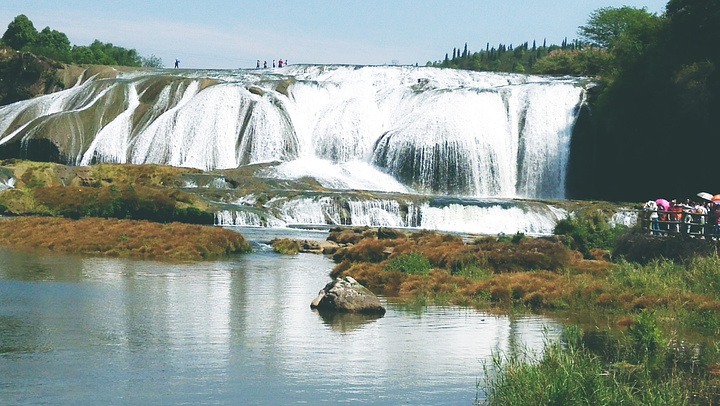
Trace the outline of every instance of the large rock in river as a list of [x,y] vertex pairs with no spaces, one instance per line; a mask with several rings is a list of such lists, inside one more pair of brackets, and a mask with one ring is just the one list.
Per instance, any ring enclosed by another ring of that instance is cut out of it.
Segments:
[[382,305],[376,295],[349,276],[344,278],[337,278],[333,281],[329,282],[319,293],[318,297],[311,303],[311,308],[315,308],[319,310],[329,310],[341,312],[345,312],[383,315],[387,311]]

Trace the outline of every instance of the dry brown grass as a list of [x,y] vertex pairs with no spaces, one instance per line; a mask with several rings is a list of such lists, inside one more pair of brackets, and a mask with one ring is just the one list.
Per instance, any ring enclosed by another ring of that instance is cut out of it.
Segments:
[[[597,251],[594,260],[585,260],[579,252],[570,250],[559,242],[548,239],[523,239],[515,243],[500,241],[496,238],[482,238],[466,245],[459,237],[423,231],[404,238],[379,240],[370,235],[354,245],[340,250],[333,257],[338,264],[332,272],[333,276],[351,276],[372,290],[395,296],[423,297],[448,303],[466,304],[475,303],[484,306],[505,308],[519,305],[534,309],[585,309],[633,311],[648,308],[664,308],[713,309],[720,306],[715,299],[669,291],[659,295],[612,284],[610,276],[617,266],[609,261],[606,252]],[[433,269],[427,275],[401,271],[387,268],[391,261],[410,254],[421,255],[429,261]]]
[[[423,231],[402,238],[381,240],[368,233],[356,245],[338,250],[333,257],[338,264],[332,272],[333,276],[352,276],[372,290],[394,296],[428,299],[437,303],[466,305],[473,304],[488,310],[498,309],[503,310],[517,306],[535,310],[553,310],[584,309],[613,313],[637,312],[643,309],[683,310],[702,313],[699,323],[703,325],[720,325],[720,317],[716,322],[713,315],[720,310],[720,303],[714,286],[719,261],[702,261],[689,268],[668,266],[659,264],[636,269],[626,263],[611,263],[606,251],[594,251],[594,259],[584,259],[580,253],[569,249],[556,239],[535,239],[525,238],[514,242],[485,237],[466,244],[459,237]],[[391,266],[392,262],[411,255],[422,256],[433,268],[428,272],[417,272],[401,267]],[[701,284],[694,282],[697,278],[710,282]]]
[[162,224],[144,221],[105,219],[92,218],[77,220],[43,217],[22,217],[0,219],[0,245],[25,249],[44,249],[57,252],[118,257],[177,261],[211,259],[234,253],[248,252],[251,248],[240,234],[226,229],[176,223]]

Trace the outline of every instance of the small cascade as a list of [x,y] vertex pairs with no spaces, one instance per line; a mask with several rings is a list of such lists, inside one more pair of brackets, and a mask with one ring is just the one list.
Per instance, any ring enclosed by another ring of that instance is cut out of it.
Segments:
[[247,226],[260,227],[267,226],[267,223],[263,224],[261,217],[257,214],[252,212],[235,210],[236,211],[224,210],[215,213],[215,217],[214,221],[215,225],[226,226]]
[[282,200],[281,204],[277,205],[278,201],[269,201],[267,205],[271,207],[275,206],[279,206],[276,210],[278,214],[278,218],[283,221],[286,225],[337,225],[341,224],[340,210],[331,198],[324,197],[319,199],[302,198],[298,199]]
[[410,226],[405,215],[404,217],[401,212],[401,206],[399,202],[392,200],[363,200],[359,201],[352,201],[348,202],[350,208],[351,218],[351,225],[356,226],[385,227],[401,228]]
[[235,203],[235,210],[225,210],[216,214],[216,225],[233,226],[285,227],[292,226],[332,226],[339,225],[423,229],[438,231],[493,235],[523,233],[527,235],[548,235],[552,233],[557,221],[568,216],[566,211],[546,204],[537,202],[491,201],[437,201],[432,199],[421,202],[407,199],[377,198],[360,199],[356,196],[319,196],[315,197],[278,198],[267,201],[260,212],[253,200],[240,200]]
[[455,204],[451,204],[445,207],[432,207],[425,205],[420,208],[422,221],[419,227],[426,229],[450,231],[466,233],[474,233],[494,235],[522,233],[528,235],[552,235],[557,220],[567,217],[567,212],[549,206],[545,208],[524,209],[519,207],[505,207],[498,205],[483,207]]

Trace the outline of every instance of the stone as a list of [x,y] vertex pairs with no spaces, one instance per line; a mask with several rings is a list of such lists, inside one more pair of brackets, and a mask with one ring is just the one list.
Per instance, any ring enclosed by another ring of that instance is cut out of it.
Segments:
[[337,277],[334,281],[329,282],[319,293],[317,298],[311,304],[311,308],[321,310],[353,313],[374,314],[383,314],[387,311],[382,305],[376,295],[363,286],[351,277],[347,276],[344,278]]
[[382,240],[383,239],[390,239],[392,240],[397,239],[406,238],[406,234],[402,231],[389,228],[385,227],[380,227],[377,231],[377,238]]

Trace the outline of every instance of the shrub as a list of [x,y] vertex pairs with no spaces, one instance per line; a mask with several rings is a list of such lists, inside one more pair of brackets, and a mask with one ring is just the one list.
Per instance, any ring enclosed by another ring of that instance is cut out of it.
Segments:
[[333,258],[336,263],[341,262],[346,259],[355,262],[361,261],[374,263],[378,263],[382,261],[386,258],[386,244],[389,244],[390,240],[383,240],[387,242],[385,243],[382,241],[374,239],[365,239],[350,247],[341,249],[337,251]]
[[606,216],[598,210],[588,213],[584,213],[573,218],[569,218],[558,221],[554,230],[554,235],[563,235],[571,237],[570,248],[577,250],[582,253],[585,258],[591,258],[591,253],[594,249],[611,250],[615,247],[617,241],[620,236],[628,232],[628,228],[620,225],[613,227],[609,224]]
[[392,258],[386,266],[385,269],[391,271],[400,271],[407,274],[423,275],[428,274],[432,267],[429,260],[421,254],[415,253],[411,253]]
[[300,247],[299,243],[295,240],[289,239],[274,239],[271,243],[273,247],[274,252],[286,255],[292,255],[296,254],[300,251]]
[[186,194],[173,190],[160,190],[139,185],[127,185],[121,186],[111,185],[100,187],[85,187],[79,186],[73,187],[55,186],[37,187],[33,189],[33,194],[39,203],[45,206],[58,215],[74,219],[85,217],[96,217],[126,219],[147,220],[164,223],[175,221],[194,224],[213,224],[214,218],[212,213],[206,212],[194,207],[181,208],[177,206],[180,201],[186,202],[190,199]]
[[636,322],[627,329],[628,333],[634,344],[633,348],[635,352],[640,358],[656,354],[660,348],[662,339],[662,335],[656,321],[654,313],[647,310],[643,310],[638,317]]

